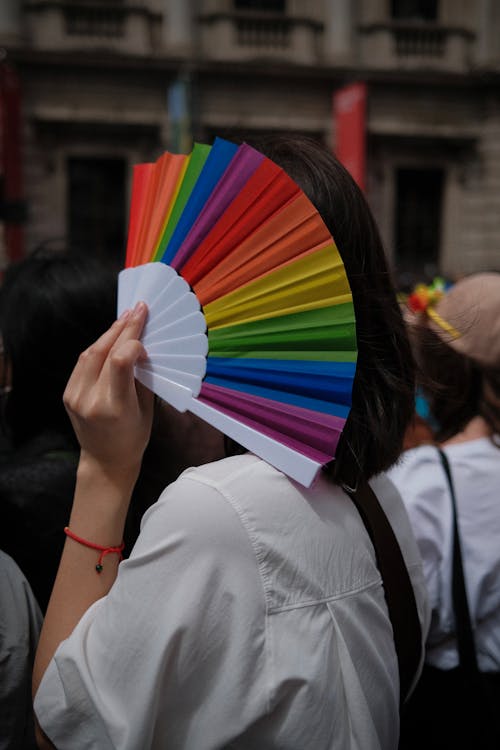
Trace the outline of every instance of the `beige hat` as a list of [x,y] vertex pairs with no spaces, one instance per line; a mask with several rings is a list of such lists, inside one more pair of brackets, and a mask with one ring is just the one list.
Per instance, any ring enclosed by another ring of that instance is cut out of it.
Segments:
[[439,337],[454,349],[487,367],[500,367],[500,273],[478,273],[459,280],[428,312],[428,325]]

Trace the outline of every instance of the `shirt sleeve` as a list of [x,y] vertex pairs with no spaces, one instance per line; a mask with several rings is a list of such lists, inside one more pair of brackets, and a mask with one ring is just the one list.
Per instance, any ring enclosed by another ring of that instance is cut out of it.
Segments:
[[387,473],[398,489],[406,507],[422,559],[424,574],[432,611],[436,613],[442,610],[441,601],[443,586],[443,572],[449,569],[451,550],[451,525],[452,521],[451,504],[445,475],[436,448],[432,446],[422,446],[405,452],[399,462]]
[[21,747],[26,750],[33,750],[36,746],[35,742],[31,696],[31,679],[34,657],[42,622],[42,615],[28,582],[12,558],[0,550],[0,739],[0,750],[11,750]]
[[118,577],[109,594],[89,608],[69,638],[59,647],[44,676],[36,696],[35,709],[40,725],[59,750],[119,748],[123,750],[215,748],[224,746],[266,711],[265,596],[253,548],[241,519],[217,489],[194,479],[189,473],[169,487],[144,517],[141,533],[129,559],[120,564]]

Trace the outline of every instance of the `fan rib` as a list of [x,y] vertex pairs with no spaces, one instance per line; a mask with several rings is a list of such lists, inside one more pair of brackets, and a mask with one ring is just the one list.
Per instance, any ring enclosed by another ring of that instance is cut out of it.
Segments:
[[208,339],[204,332],[199,334],[185,336],[178,338],[171,338],[166,341],[161,341],[156,344],[150,344],[147,351],[149,356],[155,359],[159,356],[166,355],[185,355],[189,356],[200,355],[205,359],[208,352]]
[[180,338],[184,336],[191,336],[205,331],[206,327],[204,316],[201,312],[195,312],[151,332],[147,331],[143,336],[143,343],[146,348],[150,345],[156,343],[165,342],[171,339]]
[[207,403],[224,408],[226,413],[260,422],[280,436],[278,441],[286,443],[291,439],[310,447],[332,457],[335,452],[339,437],[345,424],[344,418],[282,404],[271,400],[257,397],[250,394],[243,394],[219,387],[204,383],[201,390],[200,397]]
[[135,376],[144,386],[151,390],[180,412],[184,412],[189,408],[193,401],[193,395],[191,389],[167,379],[163,377],[153,370],[148,370],[141,367],[135,367]]
[[260,432],[260,426],[256,425],[253,427],[214,407],[199,398],[193,399],[189,409],[194,415],[199,417],[239,443],[244,445],[252,452],[271,464],[294,480],[307,487],[311,485],[323,462],[322,458],[317,460],[274,439],[264,432]]

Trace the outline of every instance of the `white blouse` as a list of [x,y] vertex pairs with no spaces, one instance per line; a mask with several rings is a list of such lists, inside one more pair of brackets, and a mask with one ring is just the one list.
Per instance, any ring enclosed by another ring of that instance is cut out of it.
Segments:
[[[500,671],[500,450],[487,437],[447,446],[445,452],[450,464],[456,498],[464,568],[469,605],[474,628],[479,668],[484,671]],[[436,447],[426,445],[407,451],[399,464],[388,473],[398,488],[408,511],[421,553],[432,609],[432,616],[428,642],[427,662],[446,670],[458,665],[451,591],[453,530],[451,498],[446,477]]]
[[[69,638],[59,647],[42,680],[35,703],[38,720],[58,749],[205,750],[224,748],[310,750],[393,750],[398,744],[398,668],[383,590],[371,543],[354,505],[340,489],[322,476],[311,489],[303,489],[256,457],[247,454],[186,471],[145,515],[140,536],[129,559],[120,564],[118,577],[109,594],[89,608]],[[410,571],[424,628],[426,617],[425,587],[418,552],[403,505],[392,484],[382,475],[372,483],[396,531]]]

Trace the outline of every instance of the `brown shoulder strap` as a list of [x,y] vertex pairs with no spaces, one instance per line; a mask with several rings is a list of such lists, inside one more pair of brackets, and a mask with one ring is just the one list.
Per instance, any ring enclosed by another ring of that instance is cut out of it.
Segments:
[[404,703],[419,665],[422,653],[422,637],[414,591],[399,544],[387,517],[370,485],[365,481],[354,491],[344,489],[355,505],[363,521],[374,547],[377,565],[381,574],[390,619],[392,624],[400,678],[400,706]]

